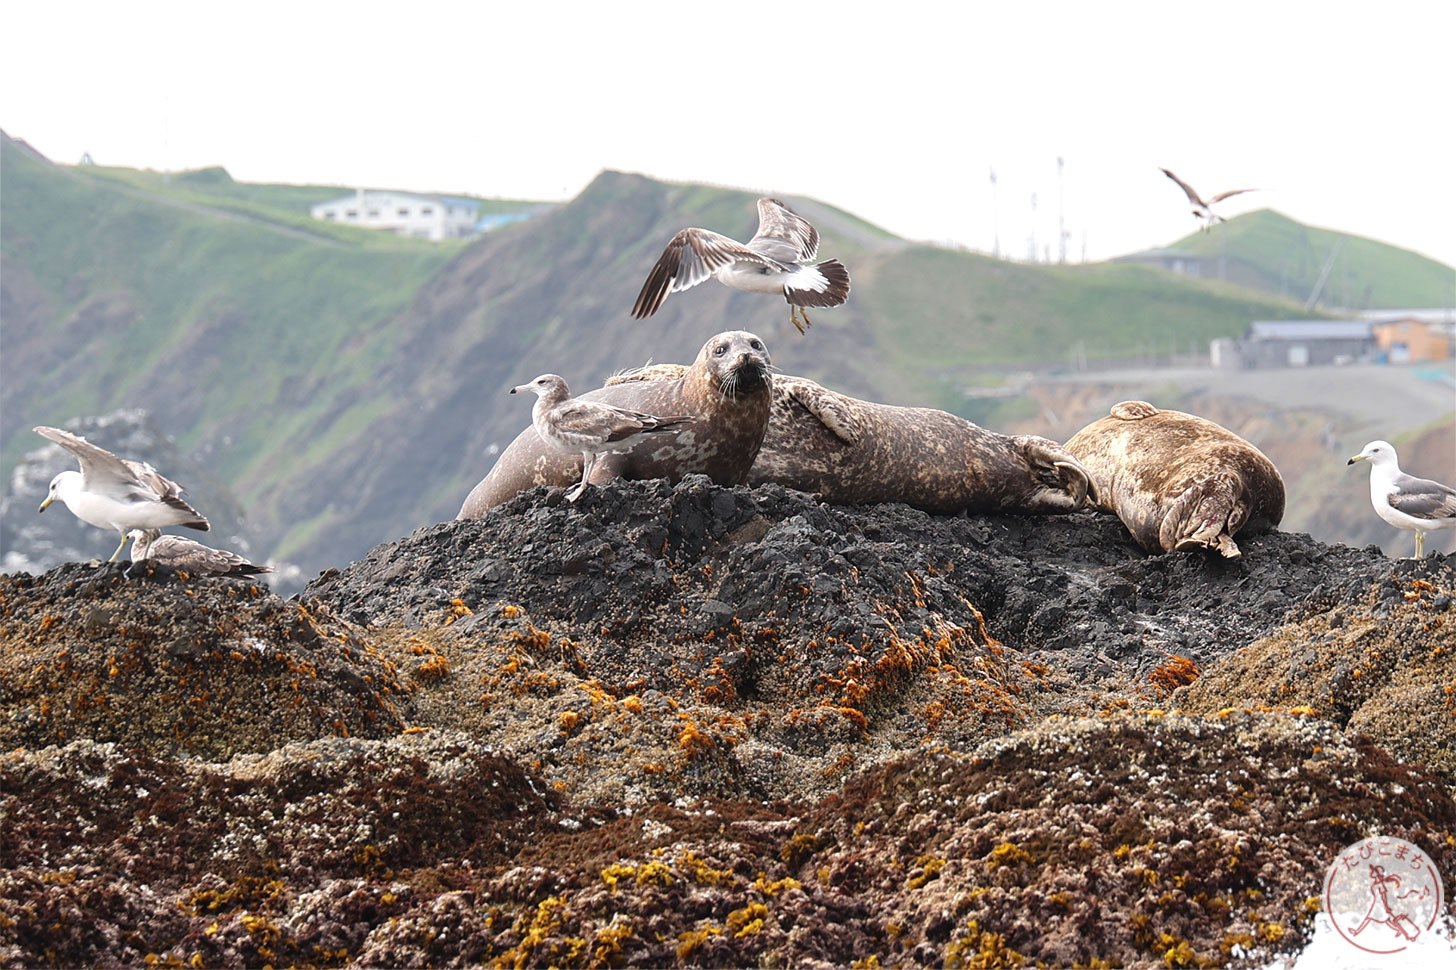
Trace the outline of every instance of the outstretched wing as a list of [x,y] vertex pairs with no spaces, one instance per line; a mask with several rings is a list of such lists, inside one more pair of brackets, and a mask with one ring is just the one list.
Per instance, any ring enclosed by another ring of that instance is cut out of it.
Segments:
[[1434,481],[1402,475],[1396,480],[1397,491],[1386,499],[1392,508],[1416,518],[1435,521],[1456,517],[1456,489]]
[[755,235],[747,244],[748,248],[762,254],[779,263],[797,263],[811,261],[818,252],[819,235],[815,227],[799,216],[777,199],[766,197],[758,199],[759,227]]
[[1240,194],[1257,190],[1256,189],[1241,189],[1225,191],[1213,196],[1209,204],[1216,203],[1224,199]]
[[637,298],[632,311],[633,318],[641,319],[650,316],[657,311],[670,293],[685,290],[704,282],[717,270],[736,261],[748,261],[777,268],[761,254],[722,234],[698,228],[687,228],[674,236],[652,269]]
[[34,431],[65,448],[77,458],[86,487],[93,491],[121,493],[128,492],[145,483],[137,475],[131,463],[73,433],[53,427],[37,426]]
[[1177,184],[1184,192],[1188,198],[1189,202],[1197,206],[1206,208],[1207,206],[1192,187],[1166,168],[1162,168],[1161,170],[1166,176]]

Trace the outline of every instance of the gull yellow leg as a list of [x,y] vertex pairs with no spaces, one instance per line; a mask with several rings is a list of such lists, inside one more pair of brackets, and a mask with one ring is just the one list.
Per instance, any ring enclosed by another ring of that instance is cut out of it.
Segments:
[[1419,530],[1415,530],[1415,559],[1423,559],[1423,547],[1424,533]]

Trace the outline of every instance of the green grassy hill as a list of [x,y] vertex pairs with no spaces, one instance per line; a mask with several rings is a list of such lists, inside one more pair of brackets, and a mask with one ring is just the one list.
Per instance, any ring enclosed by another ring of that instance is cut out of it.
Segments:
[[[1304,303],[1319,289],[1315,306],[1357,309],[1377,308],[1444,307],[1456,304],[1456,270],[1414,252],[1365,238],[1301,224],[1267,208],[1236,217],[1208,232],[1196,232],[1173,244],[1171,248],[1193,253],[1214,263],[1223,260],[1224,280]],[[1327,263],[1330,269],[1321,285]]]
[[966,411],[965,385],[997,382],[1007,369],[1065,364],[1074,351],[1093,361],[1201,349],[1210,337],[1239,334],[1251,319],[1308,316],[1300,304],[1242,287],[1127,265],[1029,266],[907,243],[821,201],[789,200],[820,226],[822,256],[843,258],[855,283],[846,307],[813,312],[815,327],[803,338],[789,328],[786,304],[711,284],[675,296],[649,321],[630,320],[632,300],[663,245],[682,226],[701,225],[746,239],[757,223],[752,194],[605,172],[572,201],[473,241],[439,244],[312,222],[306,209],[337,188],[242,185],[217,169],[179,175],[54,165],[0,136],[0,314],[3,318],[0,394],[0,447],[6,468],[37,443],[29,427],[124,407],[149,408],[157,425],[231,481],[251,523],[255,553],[289,558],[312,570],[347,562],[381,541],[454,515],[467,492],[529,418],[529,407],[505,390],[546,370],[561,373],[579,390],[644,360],[688,361],[711,334],[728,329],[751,329],[766,338],[780,367],[865,397]]

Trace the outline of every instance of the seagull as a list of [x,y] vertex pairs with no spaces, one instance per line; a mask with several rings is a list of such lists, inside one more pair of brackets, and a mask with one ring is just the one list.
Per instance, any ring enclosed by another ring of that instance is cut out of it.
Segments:
[[1211,206],[1225,199],[1243,193],[1257,190],[1253,189],[1241,189],[1222,192],[1205,202],[1193,188],[1168,169],[1164,168],[1160,170],[1181,188],[1194,208],[1192,214],[1204,221],[1201,231],[1206,231],[1216,222],[1225,221],[1223,217],[1213,212]]
[[1367,444],[1360,453],[1350,458],[1347,466],[1364,460],[1371,465],[1370,484],[1371,502],[1378,516],[1392,526],[1415,533],[1415,559],[1423,558],[1424,532],[1456,526],[1456,488],[1431,480],[1416,478],[1400,471],[1395,448],[1387,441],[1377,440]]
[[661,417],[612,405],[604,402],[570,399],[568,385],[562,377],[554,374],[543,374],[526,384],[513,387],[509,393],[532,392],[538,396],[532,411],[533,428],[546,443],[563,452],[579,452],[583,458],[582,480],[567,493],[567,499],[574,502],[584,492],[591,474],[603,454],[628,452],[647,434],[683,430],[680,426],[693,419],[689,416]]
[[819,242],[818,230],[777,199],[768,197],[758,199],[759,229],[745,245],[713,231],[697,228],[683,229],[673,237],[646,280],[632,310],[633,318],[642,319],[656,313],[670,293],[689,289],[713,276],[729,287],[750,292],[781,293],[791,306],[790,322],[802,333],[812,324],[804,307],[836,307],[846,302],[850,289],[849,274],[837,259],[814,264]]
[[216,549],[186,538],[161,534],[159,529],[131,529],[127,536],[133,540],[131,558],[133,564],[144,561],[152,561],[177,569],[204,575],[249,575],[273,572],[273,567],[255,564],[232,552]]
[[158,473],[150,464],[121,458],[79,436],[57,428],[38,426],[32,430],[69,450],[80,462],[80,471],[62,471],[50,482],[49,493],[37,511],[43,512],[57,499],[61,500],[77,518],[93,526],[118,532],[122,540],[108,561],[116,562],[128,540],[128,531],[138,528],[159,528],[175,525],[209,531],[210,523],[181,498],[182,487]]

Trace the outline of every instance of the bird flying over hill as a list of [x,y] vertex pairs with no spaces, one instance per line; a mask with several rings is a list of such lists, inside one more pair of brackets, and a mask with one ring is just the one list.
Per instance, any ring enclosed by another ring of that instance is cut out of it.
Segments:
[[118,532],[122,539],[109,561],[116,561],[127,541],[129,530],[179,525],[204,531],[210,530],[209,522],[181,498],[183,487],[159,474],[150,464],[121,458],[75,434],[57,428],[38,426],[32,430],[69,450],[79,461],[80,471],[62,471],[50,483],[48,494],[37,511],[43,512],[57,499],[61,500],[77,518],[93,526]]
[[1415,558],[1422,559],[1424,534],[1429,531],[1456,526],[1456,488],[1435,481],[1413,477],[1400,471],[1395,448],[1386,441],[1379,440],[1368,443],[1361,452],[1348,460],[1347,466],[1363,461],[1371,464],[1370,485],[1371,502],[1377,515],[1388,524],[1415,533]]
[[575,501],[584,491],[596,464],[604,454],[629,452],[645,435],[661,432],[683,430],[680,426],[693,419],[689,416],[657,416],[612,405],[604,402],[570,399],[567,382],[556,374],[542,374],[527,384],[513,387],[509,393],[530,392],[538,395],[532,413],[533,428],[546,443],[560,451],[581,453],[583,460],[582,480],[567,493],[567,500]]
[[1255,189],[1240,189],[1221,192],[1205,202],[1195,189],[1168,169],[1162,168],[1162,172],[1182,189],[1193,206],[1192,214],[1203,221],[1202,231],[1206,231],[1216,222],[1225,221],[1223,217],[1213,212],[1211,206],[1234,195],[1257,190]]
[[686,290],[713,277],[729,287],[750,292],[780,293],[791,306],[790,322],[802,333],[812,324],[804,307],[837,307],[845,302],[850,290],[849,274],[837,259],[814,264],[819,244],[818,230],[777,199],[766,197],[758,199],[759,228],[746,244],[707,229],[685,228],[674,236],[651,271],[636,300],[632,313],[638,320],[655,314],[670,293]]

